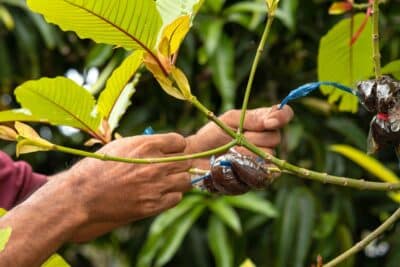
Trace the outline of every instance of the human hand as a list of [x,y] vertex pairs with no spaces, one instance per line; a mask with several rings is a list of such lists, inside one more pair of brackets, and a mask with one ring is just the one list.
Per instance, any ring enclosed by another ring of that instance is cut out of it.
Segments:
[[[247,113],[244,124],[244,136],[251,142],[269,153],[273,153],[275,147],[280,144],[281,140],[280,129],[286,125],[293,117],[293,111],[289,106],[285,106],[283,109],[279,110],[277,106],[275,106],[268,108],[261,108],[247,111]],[[214,123],[210,122],[203,127],[194,135],[187,138],[187,144],[186,153],[194,153],[209,150],[227,143],[232,139]],[[230,110],[218,118],[220,119],[235,131],[236,131],[239,126],[241,111],[239,110]],[[208,160],[198,160],[194,162],[194,166],[201,168],[206,168],[210,166]],[[237,148],[237,151],[243,154],[251,155],[251,153],[242,148]]]
[[[187,171],[190,167],[190,162],[180,162],[160,164],[141,165],[137,164],[128,164],[116,162],[105,162],[88,158],[81,161],[71,168],[66,176],[71,179],[73,188],[76,192],[76,203],[81,206],[87,215],[87,223],[76,231],[72,236],[72,241],[87,241],[122,225],[157,214],[176,205],[182,199],[182,193],[191,188],[190,177]],[[162,135],[142,136],[121,139],[108,144],[98,152],[115,156],[135,158],[158,157],[166,157],[175,155],[184,151],[186,146],[185,138],[177,134],[166,134]]]

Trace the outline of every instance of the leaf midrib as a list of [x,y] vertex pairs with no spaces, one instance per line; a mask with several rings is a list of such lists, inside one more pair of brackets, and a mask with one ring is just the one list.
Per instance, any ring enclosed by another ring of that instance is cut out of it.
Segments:
[[68,114],[81,124],[84,128],[82,128],[82,130],[86,130],[92,133],[95,133],[92,128],[83,121],[73,113],[67,109],[55,102],[51,99],[44,95],[34,90],[31,90],[29,91],[44,99],[45,100],[58,107],[66,113]]
[[87,8],[74,3],[68,0],[62,0],[66,3],[79,9],[81,9],[98,18],[115,28],[133,40],[155,59],[165,74],[167,73],[163,66],[156,55],[153,52],[153,51],[142,42],[130,33],[111,21],[106,18],[95,13],[89,9]]
[[134,74],[130,76],[130,77],[126,83],[125,82],[122,90],[119,90],[118,96],[116,97],[116,101],[114,101],[114,102],[111,106],[111,108],[107,115],[106,114],[105,119],[109,120],[108,119],[110,118],[111,114],[113,111],[118,102],[118,101],[120,98],[126,87],[136,74],[137,72],[134,73]]

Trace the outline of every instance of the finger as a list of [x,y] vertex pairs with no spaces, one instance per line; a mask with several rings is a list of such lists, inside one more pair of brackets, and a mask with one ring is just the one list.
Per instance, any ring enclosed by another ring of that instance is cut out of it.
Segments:
[[182,200],[183,194],[179,192],[172,192],[174,193],[169,193],[163,196],[160,201],[160,208],[159,210],[160,212],[174,207]]
[[[244,122],[244,126],[245,130],[252,131],[263,131],[265,130],[264,125],[264,121],[265,117],[267,117],[271,109],[269,108],[258,108],[260,109],[248,110],[246,113],[245,121]],[[232,110],[225,113],[225,114],[221,116],[221,120],[225,122],[226,124],[232,128],[238,128],[239,126],[240,119],[241,115],[241,111],[239,110]]]
[[210,168],[210,158],[203,158],[205,159],[201,158],[203,159],[198,159],[194,160],[191,166],[192,167],[205,170]]
[[276,131],[253,132],[245,132],[245,136],[247,140],[248,140],[252,143],[257,146],[274,148],[276,146],[280,144],[281,140],[281,136],[279,130],[274,130]]
[[263,118],[264,125],[264,129],[268,130],[272,130],[279,129],[283,127],[292,119],[294,114],[292,109],[288,106],[287,105],[281,109],[278,109],[278,105],[271,108],[271,110],[267,116]]
[[160,164],[160,168],[164,169],[166,174],[174,174],[188,171],[192,166],[192,161],[190,160],[186,160],[184,161],[179,161],[175,162],[167,163]]
[[166,177],[165,177],[163,181],[167,184],[163,193],[182,192],[186,192],[192,189],[190,174],[188,173],[179,173],[177,174],[170,175]]
[[167,133],[169,134],[155,135],[150,137],[160,137],[155,143],[155,148],[157,148],[163,153],[167,154],[184,152],[186,146],[186,142],[184,137],[176,133]]
[[[260,157],[247,149],[243,147],[235,147],[235,150],[239,153],[243,155],[252,157],[256,158]],[[261,147],[260,149],[268,154],[273,155],[275,155],[275,150],[271,148],[267,148]]]

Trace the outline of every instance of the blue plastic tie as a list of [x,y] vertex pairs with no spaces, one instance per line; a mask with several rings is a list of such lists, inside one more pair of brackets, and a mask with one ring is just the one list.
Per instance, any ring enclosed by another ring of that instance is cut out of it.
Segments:
[[232,167],[231,161],[227,160],[222,160],[219,162],[219,166],[228,167]]
[[154,129],[150,126],[148,127],[144,130],[143,135],[153,135],[155,133]]
[[341,90],[357,96],[358,95],[357,91],[354,90],[346,86],[339,83],[333,82],[312,82],[314,83],[309,83],[301,86],[296,89],[292,90],[288,95],[281,103],[278,108],[281,109],[289,102],[296,99],[303,97],[307,95],[313,91],[324,85],[331,86],[332,86]]
[[209,173],[205,175],[197,178],[191,181],[192,186],[193,185],[202,181],[211,177],[211,174]]

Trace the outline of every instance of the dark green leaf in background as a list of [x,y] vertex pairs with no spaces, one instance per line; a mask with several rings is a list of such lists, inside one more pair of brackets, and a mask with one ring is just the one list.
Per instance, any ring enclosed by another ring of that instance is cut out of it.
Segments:
[[231,246],[229,242],[228,234],[224,224],[223,225],[222,221],[215,216],[211,216],[209,221],[208,232],[208,237],[210,248],[214,256],[216,263],[216,267],[229,267],[233,266],[233,254]]

